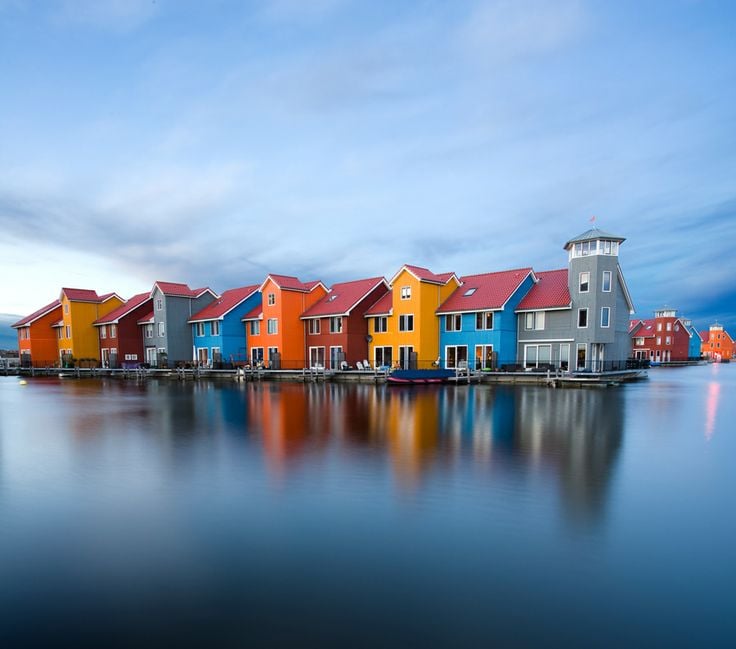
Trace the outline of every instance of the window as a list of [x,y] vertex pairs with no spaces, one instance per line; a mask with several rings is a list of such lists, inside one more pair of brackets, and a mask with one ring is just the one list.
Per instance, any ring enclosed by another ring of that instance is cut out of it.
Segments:
[[200,322],[196,323],[196,336],[199,337],[203,337],[205,334],[205,327],[203,322]]
[[658,323],[657,324],[657,331],[661,331],[662,329],[662,323],[660,322]]
[[220,334],[220,320],[216,320],[211,322],[211,335],[216,336]]
[[69,313],[69,305],[70,304],[66,303],[64,305],[64,313],[67,314]]
[[218,347],[213,347],[211,348],[212,356],[212,360],[216,362],[217,362],[221,361],[221,357],[220,348]]
[[612,276],[611,271],[603,271],[602,278],[602,292],[611,292],[612,280]]
[[461,331],[462,327],[460,314],[451,314],[445,316],[445,328],[447,332],[456,331]]
[[545,325],[545,313],[542,311],[538,311],[536,312],[529,312],[525,314],[525,330],[543,330]]
[[256,335],[260,335],[260,321],[251,321],[249,324],[249,331],[250,335],[254,336]]
[[606,328],[610,327],[610,307],[601,307],[601,327]]
[[391,368],[392,364],[392,347],[388,346],[381,347],[374,347],[374,365],[376,368],[387,367]]
[[585,293],[589,292],[589,287],[590,273],[587,271],[579,273],[579,293]]
[[447,346],[445,349],[445,365],[446,369],[454,369],[459,367],[467,369],[467,346]]
[[374,333],[383,333],[387,332],[387,316],[380,316],[373,319],[374,323]]
[[409,286],[405,286],[400,288],[400,296],[402,300],[407,300],[411,298],[411,287]]
[[163,322],[159,322],[158,325],[158,336],[161,337],[165,335],[165,323]]
[[155,303],[157,312],[158,311],[161,311],[163,308],[163,299],[161,298],[157,298]]
[[644,344],[644,338],[642,337],[639,337],[635,338],[635,345],[639,346],[643,346]]
[[152,324],[149,324],[145,325],[145,337],[148,338],[152,338],[153,336],[153,326]]
[[[308,334],[320,334],[321,329],[320,328],[320,319],[309,319],[308,322]],[[320,348],[323,349],[325,348]]]
[[251,350],[251,362],[254,366],[262,363],[264,358],[264,351],[263,347],[252,347]]
[[330,333],[341,333],[343,328],[343,320],[341,316],[335,316],[330,318]]
[[399,316],[399,331],[403,332],[408,331],[414,331],[413,322],[413,314],[403,314]]
[[466,290],[463,295],[465,297],[471,296],[475,293],[477,289],[476,287],[473,287]]
[[319,368],[321,369],[325,367],[325,347],[309,347],[309,368]]
[[57,337],[58,339],[62,339],[63,335],[63,330],[60,326],[57,331]]
[[476,314],[476,330],[493,330],[493,312],[480,312]]
[[267,302],[269,306],[275,305],[275,293],[268,293],[267,296]]
[[107,329],[106,325],[104,325],[100,327],[100,338],[102,339],[106,339],[107,337]]
[[665,339],[665,345],[671,345],[671,336],[666,336]]
[[545,345],[526,345],[525,350],[524,367],[537,367],[541,364],[551,364],[551,345],[547,344]]
[[116,338],[117,336],[117,327],[114,323],[109,326],[109,334],[110,338]]
[[660,346],[662,340],[660,336],[657,337],[656,338],[656,345]]
[[66,338],[69,339],[71,338],[71,326],[67,325],[65,328],[65,330]]
[[477,345],[475,348],[475,369],[482,370],[489,370],[494,369],[493,354],[493,345]]
[[666,329],[667,331],[671,331],[672,329],[672,324],[671,322],[667,322],[666,325]]
[[267,321],[267,334],[278,334],[278,319],[274,318],[269,318]]
[[560,348],[559,363],[560,369],[568,370],[569,366],[570,350],[570,343],[561,343]]
[[587,328],[588,324],[588,308],[579,308],[578,311],[578,328]]

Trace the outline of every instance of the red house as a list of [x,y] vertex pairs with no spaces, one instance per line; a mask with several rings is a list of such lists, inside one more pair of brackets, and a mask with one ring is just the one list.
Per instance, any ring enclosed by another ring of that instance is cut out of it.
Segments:
[[352,366],[367,360],[369,355],[368,319],[364,317],[367,310],[390,290],[385,279],[380,276],[366,279],[334,284],[326,295],[304,312],[301,317],[306,327],[306,339],[308,366],[332,369],[341,369],[344,362]]
[[629,331],[632,342],[632,353],[635,358],[650,361],[656,363],[688,360],[689,356],[690,336],[686,323],[677,316],[676,310],[664,308],[656,311],[653,319],[631,321]]
[[100,350],[100,357],[103,367],[115,368],[128,365],[136,365],[144,360],[144,350],[140,327],[138,321],[151,310],[151,301],[150,292],[135,295],[124,304],[93,322],[98,331]]
[[57,332],[53,327],[62,318],[62,307],[58,299],[11,325],[17,332],[21,366],[25,367],[51,365],[58,360],[58,339]]
[[709,327],[709,331],[703,331],[700,333],[702,341],[701,347],[701,351],[703,355],[717,362],[727,359],[727,360],[736,359],[736,345],[732,337],[725,330],[722,325],[715,323]]

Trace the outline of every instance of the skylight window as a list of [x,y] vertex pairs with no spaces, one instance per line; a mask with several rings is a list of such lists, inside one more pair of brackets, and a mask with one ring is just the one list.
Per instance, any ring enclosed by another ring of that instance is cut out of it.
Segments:
[[328,298],[328,302],[331,302],[337,299],[338,295],[332,295]]
[[476,291],[477,289],[476,287],[472,287],[472,288],[467,289],[463,296],[466,297],[473,295]]

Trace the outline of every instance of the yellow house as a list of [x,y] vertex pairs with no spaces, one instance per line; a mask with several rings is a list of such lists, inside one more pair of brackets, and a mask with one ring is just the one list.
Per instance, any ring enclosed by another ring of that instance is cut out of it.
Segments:
[[436,274],[425,268],[405,264],[390,281],[390,291],[366,312],[365,317],[369,319],[369,354],[376,367],[397,366],[406,369],[430,369],[439,357],[439,346],[440,326],[435,311],[461,283],[454,273]]
[[62,307],[62,320],[55,324],[58,334],[58,342],[59,356],[61,361],[70,356],[77,359],[92,359],[100,361],[98,329],[91,324],[99,318],[124,304],[125,300],[114,293],[107,294],[100,296],[93,290],[68,288],[62,288],[59,300]]

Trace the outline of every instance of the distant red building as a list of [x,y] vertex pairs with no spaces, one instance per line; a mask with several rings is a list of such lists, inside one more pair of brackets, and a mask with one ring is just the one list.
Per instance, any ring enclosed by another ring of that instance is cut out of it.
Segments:
[[655,317],[651,319],[631,321],[629,331],[632,342],[632,355],[636,358],[657,363],[661,362],[684,361],[689,359],[690,334],[686,322],[677,316],[676,310],[664,308],[655,312]]
[[150,293],[146,292],[132,297],[125,303],[97,320],[93,324],[98,331],[100,350],[100,357],[103,367],[115,368],[127,365],[133,365],[144,361],[144,352],[143,339],[138,321],[151,310],[152,303]]
[[701,348],[701,353],[705,356],[717,361],[724,359],[730,360],[736,358],[736,345],[732,337],[725,330],[722,325],[716,323],[711,325],[708,331],[703,331],[700,333],[702,341]]

